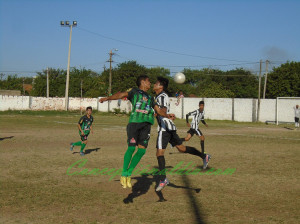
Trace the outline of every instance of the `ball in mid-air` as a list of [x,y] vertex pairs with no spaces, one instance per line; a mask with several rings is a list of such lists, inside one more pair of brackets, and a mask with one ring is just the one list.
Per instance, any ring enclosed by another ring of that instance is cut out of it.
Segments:
[[185,82],[185,78],[186,79],[184,74],[180,72],[178,73],[176,73],[174,77],[174,81],[179,84],[181,84]]

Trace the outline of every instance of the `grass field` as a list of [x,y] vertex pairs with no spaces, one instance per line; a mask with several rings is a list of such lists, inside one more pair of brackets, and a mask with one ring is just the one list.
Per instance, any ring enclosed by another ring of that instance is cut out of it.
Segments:
[[[53,112],[27,112],[0,112],[0,164],[1,172],[0,223],[299,223],[300,196],[300,130],[294,130],[292,125],[288,127],[282,126],[224,121],[207,121],[209,128],[200,125],[206,138],[205,143],[206,151],[213,156],[208,169],[212,174],[202,172],[194,175],[169,175],[171,184],[164,189],[161,196],[155,193],[155,178],[151,175],[133,175],[133,189],[122,189],[119,180],[119,176],[99,175],[68,175],[67,170],[72,173],[84,170],[122,168],[123,156],[126,149],[126,128],[128,117],[109,114],[94,114],[94,134],[89,136],[89,142],[86,148],[85,164],[82,168],[70,166],[82,158],[79,154],[79,148],[75,148],[74,153],[69,150],[69,143],[79,140],[76,124],[80,117],[79,113]],[[185,164],[190,162],[196,165],[193,169],[202,168],[202,161],[194,156],[177,153],[175,149],[168,146],[166,157],[167,168],[171,169],[181,161]],[[137,168],[141,169],[145,167],[154,168],[158,166],[155,155],[156,125],[151,130],[151,139],[146,153]],[[184,138],[187,128],[183,120],[176,120],[179,135]],[[213,170],[225,170],[229,168],[236,170],[230,175],[215,175]],[[195,137],[185,144],[201,149],[199,139]],[[167,201],[157,202],[163,196]]]

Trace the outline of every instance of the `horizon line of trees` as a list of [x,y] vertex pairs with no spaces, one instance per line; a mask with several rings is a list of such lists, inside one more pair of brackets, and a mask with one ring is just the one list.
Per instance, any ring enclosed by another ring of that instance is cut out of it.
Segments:
[[[169,79],[169,85],[168,92],[170,96],[175,96],[175,92],[182,91],[186,97],[227,98],[258,98],[258,93],[259,77],[255,74],[242,68],[238,68],[226,71],[206,68],[199,70],[186,68],[182,71],[186,77],[186,82],[183,84],[178,84],[174,82],[169,70],[162,67],[148,68],[139,64],[135,61],[128,61],[118,64],[112,71],[112,94],[121,91],[125,91],[136,86],[135,82],[137,77],[143,74],[147,74],[150,78],[151,83],[154,83],[157,77],[161,76]],[[266,98],[287,97],[300,97],[300,62],[288,62],[274,69],[268,75],[267,79]],[[81,97],[81,81],[82,83],[82,93],[83,97],[95,97],[108,95],[109,68],[100,73],[95,72],[89,69],[72,67],[70,71],[69,97]],[[33,88],[31,92],[25,91],[25,95],[36,96],[46,96],[46,88],[47,70],[41,72],[37,72],[37,77],[17,77],[17,75],[8,75],[6,79],[3,79],[4,74],[1,74],[0,89],[7,90],[20,90],[23,94],[24,84],[32,84]],[[49,97],[64,97],[65,94],[66,70],[49,68]],[[264,83],[264,74],[261,80],[261,97],[263,93]]]

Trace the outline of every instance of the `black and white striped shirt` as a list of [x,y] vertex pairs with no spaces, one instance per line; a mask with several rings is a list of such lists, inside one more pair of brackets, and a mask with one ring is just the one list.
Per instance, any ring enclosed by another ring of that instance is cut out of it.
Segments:
[[[158,116],[157,115],[158,127],[158,131],[176,131],[176,127],[172,120],[169,119],[164,117]],[[167,115],[170,111],[170,107],[169,98],[167,94],[163,91],[162,92],[158,94],[155,98],[156,101],[158,106],[161,108],[167,108],[166,114],[167,112]]]
[[194,111],[187,114],[186,115],[186,121],[188,124],[189,120],[188,121],[189,117],[190,116],[194,116],[192,117],[191,128],[193,129],[197,129],[195,130],[199,129],[199,124],[200,120],[203,124],[207,124],[206,123],[204,120],[204,109],[201,113],[200,110],[201,109],[198,109]]

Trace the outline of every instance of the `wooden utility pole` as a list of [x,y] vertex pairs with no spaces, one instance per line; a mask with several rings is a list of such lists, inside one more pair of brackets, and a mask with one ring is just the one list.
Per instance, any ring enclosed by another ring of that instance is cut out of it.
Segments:
[[260,60],[260,66],[259,77],[259,81],[258,96],[258,101],[257,116],[257,121],[259,121],[260,111],[260,98],[261,92],[260,94],[261,90],[261,76],[262,64],[262,60]]
[[49,70],[47,66],[47,90],[46,95],[48,99],[49,97]]
[[268,65],[269,61],[267,59],[266,62],[266,72],[265,77],[264,88],[263,99],[265,99],[266,88],[267,86],[267,81],[268,69]]

